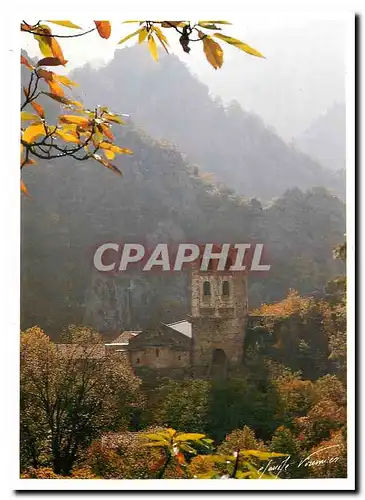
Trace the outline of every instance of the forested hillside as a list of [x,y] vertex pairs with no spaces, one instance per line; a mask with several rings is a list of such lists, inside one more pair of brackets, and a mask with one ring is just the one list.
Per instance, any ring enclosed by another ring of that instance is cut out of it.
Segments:
[[336,103],[309,126],[307,130],[296,139],[295,143],[300,149],[318,161],[323,165],[335,171],[344,171],[346,164],[346,109],[345,104]]
[[263,123],[259,117],[244,111],[237,102],[232,102],[226,109],[219,99],[214,99],[210,96],[208,87],[192,75],[187,67],[175,56],[162,54],[157,65],[141,45],[115,51],[114,59],[106,66],[96,70],[88,66],[74,71],[71,76],[83,88],[79,96],[90,106],[106,104],[116,111],[130,113],[135,124],[142,126],[154,139],[166,139],[175,143],[180,150],[188,155],[190,161],[199,165],[204,171],[213,173],[218,181],[223,181],[242,195],[258,197],[264,201],[282,195],[286,189],[296,187],[303,189],[324,185],[339,196],[344,196],[344,179],[334,176],[332,172],[294,147],[289,146]]
[[[144,328],[154,320],[180,320],[189,310],[189,281],[186,275],[114,277],[97,273],[93,267],[93,255],[97,246],[108,241],[123,242],[137,241],[150,243],[191,241],[202,242],[262,242],[272,266],[269,275],[250,277],[249,306],[253,307],[284,298],[291,287],[304,294],[322,294],[325,283],[339,271],[340,264],[332,259],[332,249],[342,241],[345,230],[345,208],[342,202],[323,188],[313,188],[306,192],[294,187],[266,204],[255,198],[244,198],[229,186],[229,172],[224,173],[225,184],[206,174],[204,164],[214,164],[216,156],[212,149],[206,147],[203,165],[189,164],[191,158],[170,142],[154,140],[130,120],[126,126],[115,128],[116,143],[133,151],[133,156],[123,156],[114,162],[123,172],[122,179],[91,160],[85,163],[64,159],[47,164],[41,162],[24,170],[23,178],[32,197],[22,199],[22,327],[40,325],[56,336],[64,324],[73,323],[89,324],[102,331],[118,331],[122,328]],[[155,65],[141,54],[136,64],[132,65],[134,51],[127,49],[117,52],[115,61],[102,70],[107,75],[92,71],[84,82],[85,68],[75,75],[86,90],[85,103],[102,103],[97,96],[98,84],[116,111],[130,111],[133,102],[156,94],[157,86],[152,84],[153,93],[144,92],[142,80],[133,71],[127,78],[134,78],[136,85],[128,85],[130,96],[120,87],[118,73],[113,80],[109,73],[121,58],[131,56],[131,67],[146,73],[145,82],[153,76],[162,84],[164,80],[159,73],[164,64],[172,64],[176,77],[185,78],[200,94],[190,96],[191,104],[197,99],[196,110],[197,119],[205,119],[203,109],[226,112],[211,101],[206,87],[193,78],[176,57],[165,59]],[[259,171],[256,162],[260,154],[272,159],[271,138],[286,153],[290,150],[281,140],[266,130],[261,123],[237,107],[232,107],[238,115],[258,125],[259,129],[241,129],[241,143],[249,141],[245,134],[254,134],[258,149],[247,163],[248,172],[254,177]],[[266,182],[271,186],[280,177],[273,164],[265,161],[266,174],[252,182],[259,188]],[[171,113],[171,106],[161,103],[159,113],[151,113],[157,136],[162,135],[163,113]],[[176,129],[190,131],[194,122],[177,113],[174,121]],[[57,103],[44,100],[48,116],[56,115],[60,111]],[[236,143],[234,127],[229,131],[229,119],[225,128],[233,148]],[[219,154],[226,155],[226,165],[234,165],[229,159],[233,149],[221,147]],[[201,123],[197,136],[208,138]],[[141,103],[139,109],[145,112],[147,108]],[[171,81],[166,89],[174,89]],[[212,148],[220,141],[212,140]],[[231,171],[241,175],[237,167]],[[239,189],[238,181],[232,184]]]
[[[122,178],[92,162],[75,164],[66,160],[29,168],[23,175],[32,198],[22,200],[22,322],[25,326],[39,324],[55,334],[64,324],[85,322],[103,330],[146,326],[151,320],[151,314],[161,310],[162,319],[177,319],[188,311],[188,284],[184,275],[134,277],[131,293],[126,290],[132,285],[128,279],[97,274],[92,265],[93,253],[98,245],[107,241],[126,242],[135,241],[148,243],[179,241],[247,242],[256,241],[264,243],[272,268],[269,274],[262,278],[252,277],[250,289],[250,305],[256,306],[263,302],[277,300],[285,296],[289,288],[294,287],[304,293],[321,292],[324,283],[339,270],[332,258],[332,248],[343,240],[345,229],[345,210],[341,201],[319,188],[304,193],[298,189],[289,191],[266,207],[256,199],[244,200],[225,186],[218,187],[202,176],[196,167],[188,165],[176,149],[157,142],[129,125],[118,132],[117,142],[134,150],[134,155],[117,160],[116,164],[123,172]],[[133,301],[133,311],[129,311],[131,297]]]

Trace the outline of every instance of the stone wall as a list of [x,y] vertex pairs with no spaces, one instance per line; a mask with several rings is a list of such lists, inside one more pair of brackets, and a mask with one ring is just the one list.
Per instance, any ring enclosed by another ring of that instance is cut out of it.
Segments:
[[145,367],[159,369],[172,367],[177,368],[182,368],[189,367],[190,363],[190,356],[188,350],[179,350],[166,346],[157,347],[149,346],[131,351],[129,354],[131,364],[133,368],[138,368]]
[[[209,370],[218,358],[222,364],[225,357],[227,366],[241,361],[243,356],[243,349],[246,321],[248,312],[247,295],[247,276],[242,273],[218,272],[201,272],[193,267],[192,272],[192,296],[191,303],[192,341],[191,352],[193,368],[195,373]],[[229,289],[229,294],[224,296],[224,286]],[[210,294],[206,294],[207,283],[208,281]],[[228,285],[223,284],[228,281]]]

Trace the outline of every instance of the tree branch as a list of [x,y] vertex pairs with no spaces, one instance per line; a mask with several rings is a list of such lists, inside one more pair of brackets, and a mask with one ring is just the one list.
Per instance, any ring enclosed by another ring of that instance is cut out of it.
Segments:
[[[93,28],[85,32],[76,34],[74,35],[57,35],[53,34],[41,33],[37,31],[33,31],[30,29],[25,29],[21,27],[21,31],[29,33],[40,36],[48,37],[53,38],[66,38],[64,39],[70,38],[74,38],[83,36],[92,32],[96,30],[96,28]],[[33,27],[24,21],[23,22],[26,26],[30,26],[31,29]],[[39,24],[39,23],[40,22],[36,23]]]

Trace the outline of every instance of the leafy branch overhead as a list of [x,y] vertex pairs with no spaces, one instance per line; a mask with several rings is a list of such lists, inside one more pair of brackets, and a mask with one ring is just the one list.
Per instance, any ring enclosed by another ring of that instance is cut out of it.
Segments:
[[[82,103],[65,94],[78,85],[65,76],[57,73],[52,69],[68,65],[58,40],[66,38],[78,38],[95,31],[104,39],[110,38],[112,31],[111,23],[107,21],[94,21],[94,27],[86,30],[70,21],[52,20],[50,21],[39,21],[35,24],[21,22],[21,31],[34,37],[38,44],[42,58],[34,65],[22,55],[21,62],[30,72],[28,84],[23,87],[24,99],[21,105],[21,155],[20,164],[21,168],[36,163],[36,159],[51,160],[68,156],[78,161],[93,159],[109,169],[120,175],[121,171],[112,163],[116,154],[132,154],[131,150],[116,145],[112,127],[116,124],[124,125],[123,114],[112,113],[107,107],[97,107],[93,109],[86,109]],[[190,21],[126,21],[123,23],[137,23],[139,27],[118,42],[122,44],[131,39],[135,39],[139,44],[146,43],[153,58],[158,61],[158,47],[161,46],[165,52],[169,53],[170,42],[168,36],[173,32],[178,34],[180,44],[184,52],[189,53],[193,42],[200,43],[206,58],[215,70],[222,67],[223,61],[223,50],[217,39],[255,56],[263,57],[261,53],[241,41],[221,33],[222,26],[232,24],[226,21],[199,21],[193,25]],[[48,98],[60,104],[67,112],[59,115],[55,123],[49,123],[43,106],[38,100]],[[49,25],[43,23],[51,23],[71,30],[69,34],[58,34],[53,32]],[[22,180],[21,187],[23,193],[28,194],[26,186]]]

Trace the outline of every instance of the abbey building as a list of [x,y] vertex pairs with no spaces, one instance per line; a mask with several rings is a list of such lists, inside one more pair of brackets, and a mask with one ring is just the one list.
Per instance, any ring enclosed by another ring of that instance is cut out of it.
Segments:
[[169,371],[176,370],[188,372],[193,376],[210,376],[217,372],[224,374],[230,366],[242,362],[244,339],[248,314],[247,273],[230,271],[231,260],[229,256],[225,271],[218,271],[216,263],[212,258],[206,271],[202,271],[198,264],[191,267],[191,311],[189,316],[177,322],[168,324],[161,323],[153,328],[140,331],[124,331],[113,341],[105,345],[107,351],[118,351],[126,354],[136,372],[143,368],[156,369]]

